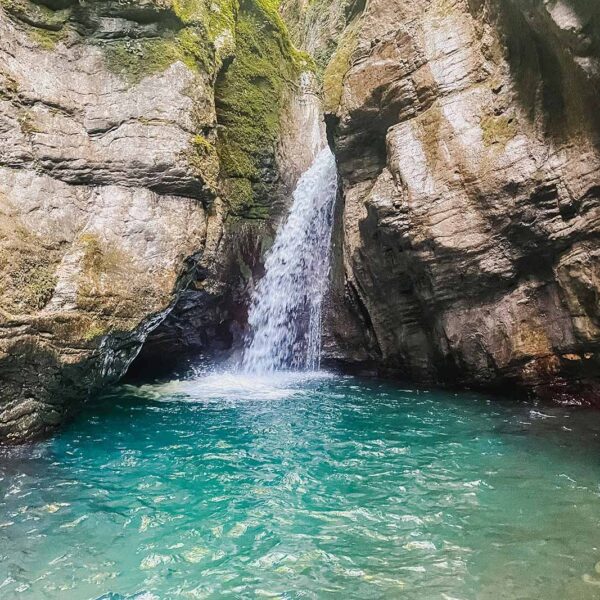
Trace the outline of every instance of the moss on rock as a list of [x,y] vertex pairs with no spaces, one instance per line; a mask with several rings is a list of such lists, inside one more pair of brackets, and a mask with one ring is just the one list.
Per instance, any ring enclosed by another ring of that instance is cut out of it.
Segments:
[[195,33],[184,29],[180,34],[165,38],[153,38],[136,40],[128,39],[115,40],[102,46],[108,68],[113,72],[120,75],[132,84],[137,83],[147,76],[164,71],[175,62],[180,61],[195,70],[200,62],[204,64],[207,58],[201,51],[200,45],[194,43]]
[[486,146],[494,144],[500,144],[505,145],[510,139],[514,138],[518,131],[515,119],[504,115],[498,116],[487,116],[482,119],[480,124],[482,131],[483,141]]
[[269,215],[269,204],[265,202],[265,197],[256,188],[249,179],[243,178],[229,178],[224,181],[223,186],[224,195],[227,200],[232,215],[249,219],[266,219]]
[[197,175],[212,192],[216,196],[217,181],[219,174],[219,160],[215,144],[203,135],[197,134],[191,139],[191,149],[186,154],[187,159]]
[[[190,138],[190,149],[185,151],[186,158],[200,179],[216,193],[219,179],[223,184],[224,196],[236,216],[262,218],[268,215],[276,180],[275,149],[279,137],[281,116],[288,94],[302,71],[314,68],[312,60],[294,47],[279,11],[280,0],[153,0],[138,6],[134,1],[129,8],[103,1],[91,4],[75,3],[67,9],[53,10],[45,5],[40,7],[29,0],[0,0],[3,6],[10,6],[15,19],[22,20],[25,13],[35,15],[35,23],[42,23],[41,27],[29,25],[30,17],[23,23],[27,31],[45,47],[49,48],[67,31],[73,31],[74,40],[99,47],[103,52],[107,68],[133,86],[151,75],[163,72],[176,62],[181,62],[208,81],[215,80],[215,101],[219,128],[217,136],[206,118],[196,124],[198,135]],[[105,37],[92,29],[102,19],[110,16],[131,21],[133,29],[124,28],[119,34]],[[130,16],[143,9],[144,20],[139,22]],[[35,125],[25,120],[21,125],[26,130]]]
[[5,302],[5,308],[16,313],[38,311],[44,308],[53,295],[57,280],[55,273],[56,265],[54,253],[47,253],[43,246],[39,247],[34,246],[35,239],[14,239],[11,248],[0,248],[0,291],[3,295]]
[[0,193],[0,296],[2,296],[2,309],[13,314],[37,312],[45,307],[53,295],[57,280],[55,273],[60,259],[59,253],[46,242],[43,237],[34,234],[25,227],[20,220],[13,218],[6,196]]
[[104,274],[119,271],[122,265],[127,264],[120,252],[114,248],[108,247],[103,243],[95,233],[85,233],[79,239],[83,252],[82,262],[83,274],[88,277],[95,279]]
[[334,113],[337,111],[342,97],[344,78],[351,66],[351,58],[357,46],[360,23],[358,17],[354,22],[350,24],[339,41],[338,46],[327,66],[324,72],[323,77],[324,108],[325,112]]
[[82,335],[83,340],[87,341],[91,341],[99,337],[106,335],[110,330],[107,326],[96,321],[91,321],[89,325],[83,330]]
[[53,32],[59,32],[68,21],[71,16],[72,12],[71,8],[67,8],[58,10],[54,10],[43,4],[36,3],[29,0],[0,0],[0,5],[5,9],[8,14],[22,22],[33,27]]
[[177,31],[165,30],[160,37],[150,37],[138,39],[124,38],[102,44],[109,68],[122,75],[132,83],[136,83],[145,77],[163,71],[175,62],[180,61],[193,70],[200,70],[212,76],[216,75],[225,57],[233,52],[235,44],[234,35],[236,17],[238,9],[238,0],[174,0],[166,6],[171,10],[181,25]]
[[70,7],[58,10],[54,10],[44,4],[40,4],[27,0],[0,0],[0,6],[14,19],[20,22],[32,40],[46,50],[51,50],[62,40],[66,38],[69,30],[66,26],[72,15],[72,11]]
[[274,0],[245,0],[241,6],[236,25],[236,49],[234,61],[216,82],[216,103],[218,119],[222,127],[219,133],[218,151],[221,162],[221,175],[228,182],[225,188],[231,210],[234,215],[254,218],[265,216],[268,212],[266,199],[258,197],[258,185],[273,168],[275,145],[279,135],[281,114],[287,92],[296,82],[301,71],[311,67],[310,59],[295,49],[290,40],[286,27],[277,11],[278,3]]
[[51,265],[41,264],[33,266],[28,273],[28,279],[26,284],[23,289],[23,294],[25,302],[34,309],[39,310],[43,308],[51,299],[57,282],[57,278]]

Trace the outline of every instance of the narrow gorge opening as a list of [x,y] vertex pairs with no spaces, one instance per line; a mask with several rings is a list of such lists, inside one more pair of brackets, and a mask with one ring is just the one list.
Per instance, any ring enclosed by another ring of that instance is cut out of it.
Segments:
[[[323,305],[329,282],[332,236],[338,177],[335,159],[328,146],[321,149],[308,170],[301,175],[291,199],[289,213],[282,218],[271,247],[260,261],[256,277],[257,281],[249,296],[241,300],[245,306],[238,308],[247,317],[244,323],[231,317],[232,305],[222,308],[222,322],[205,324],[194,321],[194,314],[206,315],[209,309],[202,294],[194,291],[184,293],[167,325],[158,327],[129,369],[128,381],[143,380],[153,376],[162,377],[187,370],[196,363],[222,363],[246,373],[263,374],[279,371],[319,371],[321,359]],[[198,341],[179,353],[177,346],[182,343],[182,336]]]

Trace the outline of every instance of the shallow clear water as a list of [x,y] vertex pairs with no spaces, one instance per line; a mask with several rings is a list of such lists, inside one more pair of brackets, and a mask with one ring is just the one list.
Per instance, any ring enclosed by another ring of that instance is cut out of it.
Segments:
[[3,452],[0,461],[0,595],[1,599],[186,598],[498,599],[562,600],[599,598],[600,523],[600,415],[592,411],[540,408],[473,395],[403,390],[391,384],[330,376],[279,375],[268,379],[215,375],[200,380],[142,387],[122,387],[95,404],[52,441]]

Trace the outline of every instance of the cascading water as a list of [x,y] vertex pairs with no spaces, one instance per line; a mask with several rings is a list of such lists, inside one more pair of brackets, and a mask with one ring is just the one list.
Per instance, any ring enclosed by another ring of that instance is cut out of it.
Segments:
[[265,264],[266,272],[255,291],[249,312],[250,335],[243,355],[242,366],[245,372],[262,373],[283,370],[317,370],[320,365],[322,304],[328,281],[333,213],[337,188],[337,174],[335,160],[329,148],[325,148],[318,155],[313,164],[300,179],[293,195],[293,203],[289,216],[279,230],[274,244],[267,256]]

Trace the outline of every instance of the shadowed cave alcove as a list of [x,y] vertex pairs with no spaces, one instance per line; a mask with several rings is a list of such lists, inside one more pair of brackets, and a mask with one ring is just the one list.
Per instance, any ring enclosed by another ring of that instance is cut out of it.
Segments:
[[264,274],[264,256],[273,239],[274,226],[271,222],[260,220],[238,220],[229,224],[219,246],[219,256],[217,260],[208,256],[200,257],[195,267],[195,275],[186,289],[181,292],[172,310],[157,328],[151,332],[125,375],[125,381],[139,381],[186,373],[193,366],[204,362],[223,363],[239,352],[247,326],[249,301],[255,284]]

